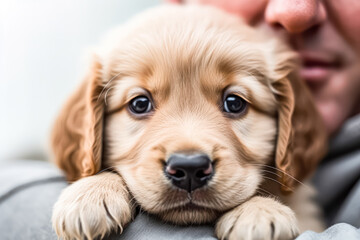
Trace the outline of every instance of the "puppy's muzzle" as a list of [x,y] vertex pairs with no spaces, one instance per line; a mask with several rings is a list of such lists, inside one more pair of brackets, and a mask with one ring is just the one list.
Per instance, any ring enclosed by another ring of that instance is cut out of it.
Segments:
[[165,170],[165,174],[171,181],[173,185],[177,187],[185,190],[191,192],[198,188],[205,186],[214,174],[213,164],[207,155],[203,154],[194,154],[190,155],[180,154],[174,154],[169,157]]

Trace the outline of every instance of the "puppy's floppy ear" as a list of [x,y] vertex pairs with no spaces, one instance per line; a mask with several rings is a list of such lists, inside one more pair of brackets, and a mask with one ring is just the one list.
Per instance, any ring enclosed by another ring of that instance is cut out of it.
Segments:
[[95,60],[89,72],[79,87],[67,101],[56,121],[52,133],[51,142],[56,164],[65,171],[68,181],[74,181],[82,177],[92,175],[98,172],[101,166],[102,144],[103,114],[104,108],[102,99],[98,99],[102,89],[101,64]]
[[275,160],[275,164],[279,170],[280,180],[284,185],[281,190],[284,192],[292,191],[292,188],[297,182],[302,180],[313,171],[326,152],[327,136],[322,120],[316,109],[310,93],[305,84],[299,77],[296,70],[297,60],[296,56],[289,52],[284,52],[278,55],[279,62],[276,64],[275,75],[277,79],[272,83],[278,103],[278,133]]

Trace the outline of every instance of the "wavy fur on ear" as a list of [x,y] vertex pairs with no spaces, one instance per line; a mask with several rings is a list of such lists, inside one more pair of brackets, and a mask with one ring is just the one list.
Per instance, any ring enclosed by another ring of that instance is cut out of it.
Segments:
[[61,169],[65,171],[68,181],[74,181],[83,177],[92,175],[98,172],[101,166],[103,121],[104,102],[99,97],[102,90],[101,71],[101,64],[95,61],[89,73],[84,79],[80,86],[72,95],[63,108],[54,125],[51,140],[55,162]]
[[284,192],[292,191],[292,187],[299,181],[303,180],[307,176],[313,171],[326,152],[327,138],[327,134],[319,114],[316,109],[310,93],[303,81],[299,77],[294,66],[297,60],[295,56],[290,54],[279,54],[282,59],[283,63],[278,64],[277,75],[278,79],[275,80],[272,85],[275,91],[279,106],[278,111],[278,133],[275,165],[283,172],[279,172],[281,177],[279,180],[288,187],[281,187]]

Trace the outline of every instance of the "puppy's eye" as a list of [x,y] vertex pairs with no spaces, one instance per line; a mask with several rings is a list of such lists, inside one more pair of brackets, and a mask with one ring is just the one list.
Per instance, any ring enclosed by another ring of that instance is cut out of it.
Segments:
[[144,96],[139,96],[137,97],[136,97],[130,101],[129,106],[130,111],[136,114],[142,114],[150,112],[153,109],[152,106],[151,102],[148,97]]
[[236,95],[232,94],[229,94],[225,99],[223,104],[224,108],[224,111],[228,113],[238,114],[243,112],[246,109],[247,103],[244,99]]

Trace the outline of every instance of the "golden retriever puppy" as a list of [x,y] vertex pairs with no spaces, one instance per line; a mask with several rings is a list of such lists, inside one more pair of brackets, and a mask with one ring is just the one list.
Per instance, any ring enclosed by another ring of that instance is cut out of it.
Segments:
[[[296,74],[297,57],[280,41],[246,25],[237,18],[210,7],[185,6],[162,6],[144,13],[112,32],[95,52],[93,64],[81,85],[68,101],[56,122],[53,134],[52,144],[57,165],[64,170],[69,181],[74,182],[64,190],[54,207],[52,222],[57,235],[65,239],[92,239],[122,228],[133,219],[136,206],[166,221],[184,225],[216,222],[216,236],[221,239],[292,239],[299,233],[299,227],[320,226],[309,203],[308,194],[297,192],[284,197],[283,192],[293,192],[294,186],[312,171],[324,153],[326,136],[309,94]],[[305,203],[308,207],[298,211]],[[305,220],[306,211],[311,218]]]

